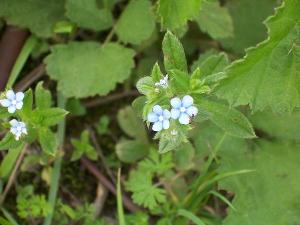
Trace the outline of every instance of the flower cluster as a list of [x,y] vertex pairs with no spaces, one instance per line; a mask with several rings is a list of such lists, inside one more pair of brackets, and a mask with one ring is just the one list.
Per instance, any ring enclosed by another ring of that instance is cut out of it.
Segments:
[[[24,93],[22,92],[18,92],[16,93],[12,90],[8,90],[5,95],[7,97],[5,98],[0,100],[0,105],[6,108],[7,108],[8,112],[12,114],[16,112],[18,110],[22,109],[23,105]],[[25,123],[17,120],[16,119],[12,119],[9,123],[10,123],[10,132],[14,135],[16,140],[19,140],[22,135],[26,135],[27,133],[27,131]]]
[[168,87],[168,75],[164,76],[161,80],[160,78],[160,81],[155,83],[156,88],[157,87],[161,87],[164,88],[164,89]]
[[150,123],[153,123],[152,130],[157,132],[162,130],[163,129],[167,130],[170,126],[170,118],[177,120],[178,118],[179,123],[185,125],[189,124],[191,120],[191,118],[197,115],[198,111],[197,106],[196,108],[193,104],[193,99],[191,96],[187,95],[181,99],[177,97],[171,99],[170,103],[172,107],[171,112],[170,111],[166,109],[162,109],[160,105],[155,105],[152,110],[153,111],[148,114],[148,118],[147,118]]

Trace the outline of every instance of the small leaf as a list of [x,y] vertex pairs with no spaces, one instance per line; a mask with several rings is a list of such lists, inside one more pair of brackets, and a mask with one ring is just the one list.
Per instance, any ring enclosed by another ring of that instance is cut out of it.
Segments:
[[21,144],[20,142],[20,144],[11,148],[5,156],[1,163],[0,170],[0,177],[5,179],[7,178],[14,167],[17,159],[24,146],[24,144]]
[[78,116],[82,116],[86,114],[86,109],[82,103],[81,104],[80,100],[73,98],[69,99],[68,99],[66,106],[66,110],[69,112],[70,112],[70,114]]
[[84,155],[88,157],[89,159],[93,160],[97,160],[98,156],[98,155],[95,149],[90,143],[90,139],[89,132],[86,130],[82,132],[79,140],[73,139],[72,138],[71,142],[74,147],[74,150],[72,154],[71,161],[75,161],[79,159]]
[[35,101],[36,107],[38,107],[40,109],[46,109],[51,107],[51,103],[52,99],[51,97],[51,93],[50,91],[43,88],[43,82],[39,82],[36,87],[35,92]]
[[143,123],[136,115],[132,108],[133,107],[126,107],[126,108],[119,110],[117,117],[118,118],[118,122],[123,131],[128,135],[133,138],[137,138],[137,139],[142,141],[142,142],[147,144],[148,142],[148,137]]
[[56,134],[51,131],[50,129],[46,128],[42,128],[38,130],[38,135],[39,141],[41,145],[43,151],[47,154],[54,156],[57,150],[58,146],[58,140]]
[[64,119],[68,112],[63,109],[59,108],[57,108],[41,109],[38,108],[34,110],[32,114],[32,120],[31,120],[35,125],[45,127],[52,126],[57,124]]
[[153,78],[149,76],[145,76],[147,77],[144,77],[140,79],[139,80],[136,85],[137,88],[140,93],[144,95],[149,95],[149,94],[154,92],[155,87],[154,85]]
[[168,72],[175,69],[180,70],[184,72],[187,72],[187,64],[183,47],[178,38],[168,31],[165,35],[163,41],[162,45],[164,56],[164,63],[165,67]]
[[195,18],[198,16],[202,0],[187,0],[189,1],[183,0],[159,0],[158,3],[158,13],[160,17],[162,26],[168,29],[173,30],[177,29],[186,25],[187,21]]
[[97,124],[96,125],[96,129],[99,135],[104,135],[108,133],[109,133],[109,126],[110,122],[111,122],[109,117],[105,115],[101,116]]
[[171,82],[172,84],[172,88],[176,89],[173,91],[177,94],[184,94],[188,93],[190,85],[190,76],[186,73],[179,70],[173,70],[171,71],[170,72],[170,77],[173,78]]
[[220,103],[214,102],[215,101],[206,100],[202,98],[198,103],[199,107],[199,110],[204,110],[207,114],[208,115],[210,120],[223,129],[230,135],[231,135],[242,138],[252,138],[256,137],[252,126],[248,119],[240,112],[233,108],[229,108],[229,107]]
[[203,32],[207,32],[213,39],[217,39],[233,37],[234,28],[233,27],[233,22],[231,17],[226,7],[221,7],[219,1],[214,2],[204,1],[203,1],[199,15],[196,19],[197,22],[200,28]]
[[116,32],[118,36],[123,42],[127,43],[136,44],[136,45],[150,38],[155,28],[155,19],[154,14],[152,11],[152,6],[150,0],[131,0],[127,6],[123,11],[116,25]]
[[90,1],[82,0],[67,0],[65,5],[66,9],[66,16],[71,20],[77,24],[78,26],[99,31],[107,29],[111,27],[113,23],[113,19],[112,14],[108,8],[98,8],[97,1],[95,0],[88,0]]
[[148,151],[149,146],[144,143],[143,143],[138,140],[128,140],[122,139],[124,140],[119,141],[116,146],[116,153],[120,161],[127,163],[131,163],[135,162],[140,159],[141,159],[147,155],[149,150]]
[[159,82],[160,80],[161,78],[162,80],[163,75],[161,71],[158,63],[156,62],[152,69],[151,76],[154,82]]
[[0,150],[7,150],[12,148],[16,148],[23,143],[20,141],[15,140],[15,136],[12,133],[8,132],[7,132],[5,136],[4,136],[0,142]]
[[33,99],[33,94],[31,89],[29,89],[29,90],[25,92],[25,97],[24,97],[22,110],[19,112],[18,113],[22,119],[22,120],[29,121],[32,115]]

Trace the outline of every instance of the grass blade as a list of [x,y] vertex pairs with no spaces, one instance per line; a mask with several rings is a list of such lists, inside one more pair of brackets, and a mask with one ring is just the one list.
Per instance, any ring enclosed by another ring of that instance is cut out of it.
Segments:
[[184,209],[179,209],[177,213],[180,216],[182,216],[188,219],[194,223],[194,224],[199,225],[205,225],[205,224],[201,219],[191,212]]
[[124,211],[122,198],[121,185],[121,171],[119,168],[118,172],[117,189],[117,205],[118,215],[119,225],[126,225]]

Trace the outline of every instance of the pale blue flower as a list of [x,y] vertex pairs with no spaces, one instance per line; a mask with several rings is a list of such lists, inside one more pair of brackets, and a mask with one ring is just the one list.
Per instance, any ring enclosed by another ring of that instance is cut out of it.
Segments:
[[168,110],[160,108],[162,107],[158,105],[155,105],[152,110],[153,111],[148,114],[148,121],[152,123],[153,123],[152,130],[157,132],[162,130],[163,129],[167,129],[170,127],[170,123],[169,120],[171,116],[171,114]]
[[193,99],[191,96],[187,95],[181,99],[177,97],[171,99],[171,102],[170,102],[172,106],[171,113],[171,117],[174,119],[179,119],[179,123],[183,124],[185,125],[190,123],[190,118],[197,115],[198,111],[198,109],[194,106],[193,105]]
[[8,112],[10,113],[14,113],[17,109],[19,110],[21,109],[23,105],[24,93],[20,92],[18,92],[15,94],[13,90],[10,90],[6,92],[6,99],[4,99],[0,100],[0,104],[4,107],[8,108]]
[[166,77],[165,75],[161,80],[160,78],[160,81],[155,83],[156,88],[157,87],[161,87],[164,88],[164,89],[168,87],[168,76],[166,73]]
[[15,137],[16,140],[19,140],[22,135],[26,135],[27,133],[27,129],[25,123],[17,120],[15,119],[13,119],[9,122],[11,126],[10,131]]

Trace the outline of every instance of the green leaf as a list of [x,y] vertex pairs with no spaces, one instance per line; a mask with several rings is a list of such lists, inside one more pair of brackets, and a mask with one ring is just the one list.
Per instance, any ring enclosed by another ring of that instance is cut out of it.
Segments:
[[[220,188],[228,190],[236,194],[232,204],[238,210],[229,210],[229,214],[222,224],[227,225],[250,224],[260,225],[273,224],[296,224],[300,222],[299,214],[300,206],[294,203],[300,193],[299,191],[300,183],[298,177],[300,176],[298,150],[296,146],[280,144],[275,142],[271,143],[262,141],[257,144],[255,149],[239,148],[231,148],[220,152],[222,163],[221,172],[250,168],[255,170],[255,172],[239,176],[232,177],[220,182]],[[288,213],[282,213],[283,210]]]
[[154,82],[159,82],[161,78],[162,80],[163,76],[163,75],[160,69],[160,67],[158,63],[156,62],[152,69],[151,74],[151,76]]
[[21,0],[2,0],[0,10],[0,17],[3,17],[11,24],[26,28],[28,28],[35,34],[42,37],[51,37],[53,34],[53,30],[55,23],[56,23],[64,18],[64,1],[50,0],[47,1],[41,0],[19,1]]
[[199,16],[196,19],[197,22],[199,26],[202,31],[207,33],[214,39],[233,37],[234,28],[233,27],[233,22],[231,17],[226,7],[221,7],[218,1],[216,2],[203,1]]
[[141,140],[129,140],[123,139],[118,142],[115,148],[116,148],[116,153],[120,161],[127,163],[131,163],[135,162],[140,159],[141,159],[147,155],[149,151],[149,146],[146,144],[139,141]]
[[154,92],[155,88],[153,80],[153,78],[149,76],[145,76],[147,77],[144,77],[140,79],[139,80],[136,85],[137,89],[140,93],[144,95],[148,95]]
[[7,154],[4,158],[1,163],[0,170],[0,177],[5,179],[7,178],[14,167],[17,159],[24,146],[25,145],[20,143],[19,145],[10,148],[10,149]]
[[7,132],[5,136],[1,139],[0,144],[0,150],[7,150],[11,148],[16,148],[23,143],[20,141],[15,140],[15,136],[12,133],[8,132]]
[[39,82],[36,87],[35,92],[35,103],[37,108],[42,109],[46,109],[51,107],[52,100],[51,93],[50,91],[43,88],[43,82]]
[[213,53],[209,51],[205,53],[200,55],[199,59],[193,62],[192,69],[193,70],[194,70],[198,67],[200,68],[201,78],[205,78],[210,75],[219,73],[224,71],[225,67],[229,65],[229,61],[227,55],[224,53]]
[[174,30],[182,27],[186,24],[188,20],[192,20],[198,16],[202,0],[188,0],[190,1],[182,0],[159,0],[158,3],[158,13],[160,17],[162,26],[167,29]]
[[121,169],[118,170],[117,183],[117,203],[118,219],[119,225],[126,225],[125,219],[125,215],[123,205],[122,195],[121,184]]
[[72,154],[71,161],[75,161],[79,159],[84,155],[86,155],[89,159],[93,160],[97,160],[98,156],[98,155],[94,147],[90,144],[89,134],[90,133],[86,130],[81,133],[80,140],[72,139],[71,142],[74,147],[74,150]]
[[127,6],[123,11],[116,25],[116,32],[121,41],[125,43],[138,44],[150,38],[155,28],[155,19],[154,14],[152,11],[152,6],[149,0],[131,0]]
[[120,110],[119,111],[117,116],[118,122],[122,130],[129,136],[133,138],[135,138],[146,144],[148,143],[148,139],[144,124],[143,123],[136,115],[132,108],[133,107],[128,106]]
[[58,81],[58,89],[67,97],[75,97],[79,98],[91,96],[98,94],[103,95],[114,89],[117,83],[123,81],[129,77],[131,69],[134,65],[133,58],[134,54],[133,50],[121,46],[115,43],[109,43],[101,46],[95,42],[86,42],[82,43],[76,42],[72,42],[68,44],[62,44],[54,46],[50,55],[46,58],[47,70],[48,73],[51,78]]
[[179,70],[173,70],[171,71],[170,72],[170,77],[174,79],[171,80],[171,87],[174,88],[174,92],[177,94],[184,94],[188,93],[190,85],[190,76],[186,73]]
[[224,48],[232,51],[243,56],[245,48],[256,45],[259,42],[263,40],[267,37],[267,31],[264,26],[263,22],[268,16],[272,14],[274,7],[281,1],[273,0],[231,0],[226,2],[226,6],[228,9],[233,21],[234,31],[234,35],[232,38],[228,38],[221,40],[221,43]]
[[38,135],[39,141],[41,145],[43,151],[48,154],[54,156],[57,150],[58,146],[58,140],[56,134],[51,131],[50,129],[46,128],[40,128],[38,131]]
[[162,45],[164,56],[164,62],[165,68],[168,72],[172,70],[176,69],[180,70],[184,72],[187,72],[187,64],[185,55],[183,47],[178,38],[168,31],[165,35],[163,41]]
[[194,159],[195,153],[195,149],[191,143],[189,142],[185,143],[184,143],[177,148],[174,152],[174,161],[177,169],[184,170],[188,170],[194,167],[195,165],[193,161]]
[[151,149],[151,150],[148,157],[143,160],[139,163],[139,169],[145,171],[147,171],[153,174],[164,174],[174,166],[172,159],[172,155],[170,152],[165,154],[159,154],[156,149]]
[[166,191],[163,189],[157,187],[152,184],[152,178],[151,174],[147,171],[143,171],[141,170],[137,171],[135,170],[131,170],[129,180],[127,181],[126,186],[127,190],[133,192],[132,197],[133,201],[137,204],[142,205],[142,206],[150,209],[154,209],[160,204],[166,202]]
[[253,125],[254,125],[255,129],[257,129],[261,132],[262,131],[268,135],[269,136],[284,140],[300,141],[300,136],[298,135],[300,131],[300,113],[298,109],[291,114],[277,115],[271,112],[266,111],[262,112],[256,113],[250,117],[249,118]]
[[84,105],[80,102],[80,100],[73,98],[69,99],[68,99],[66,106],[66,109],[69,113],[70,111],[70,114],[78,116],[82,116],[86,114],[86,109]]
[[233,63],[226,71],[228,78],[222,81],[217,91],[217,95],[222,98],[227,99],[232,106],[249,104],[253,112],[265,109],[266,107],[270,107],[273,111],[278,113],[291,112],[295,107],[300,106],[300,87],[299,83],[300,71],[300,48],[297,44],[300,40],[299,32],[300,26],[300,13],[299,15],[300,3],[298,0],[286,1],[281,7],[277,9],[275,16],[270,17],[266,23],[269,29],[269,38],[254,48],[248,49],[246,57]]
[[193,213],[184,209],[179,209],[177,213],[180,216],[182,216],[188,219],[197,225],[205,225],[205,223],[198,217]]
[[101,116],[97,124],[96,125],[96,129],[99,135],[104,135],[108,133],[109,133],[109,126],[110,122],[111,122],[109,117],[105,115]]
[[31,120],[35,125],[45,127],[52,126],[57,124],[64,119],[68,112],[63,109],[59,108],[54,108],[42,109],[36,108],[32,113],[32,118]]
[[252,126],[248,119],[240,112],[233,108],[229,108],[228,106],[209,100],[201,99],[198,104],[199,106],[199,110],[203,110],[208,116],[210,120],[223,129],[230,135],[231,135],[242,138],[252,138],[256,137]]
[[29,90],[25,92],[25,97],[24,97],[22,110],[18,112],[18,113],[22,119],[22,120],[29,121],[32,115],[33,99],[33,94],[31,89],[29,89]]
[[67,0],[66,3],[66,15],[70,20],[74,22],[79,26],[85,28],[91,29],[97,31],[99,31],[107,29],[111,27],[113,23],[113,18],[112,14],[108,8],[98,8],[97,1],[95,0],[91,0],[87,1],[83,0]]

